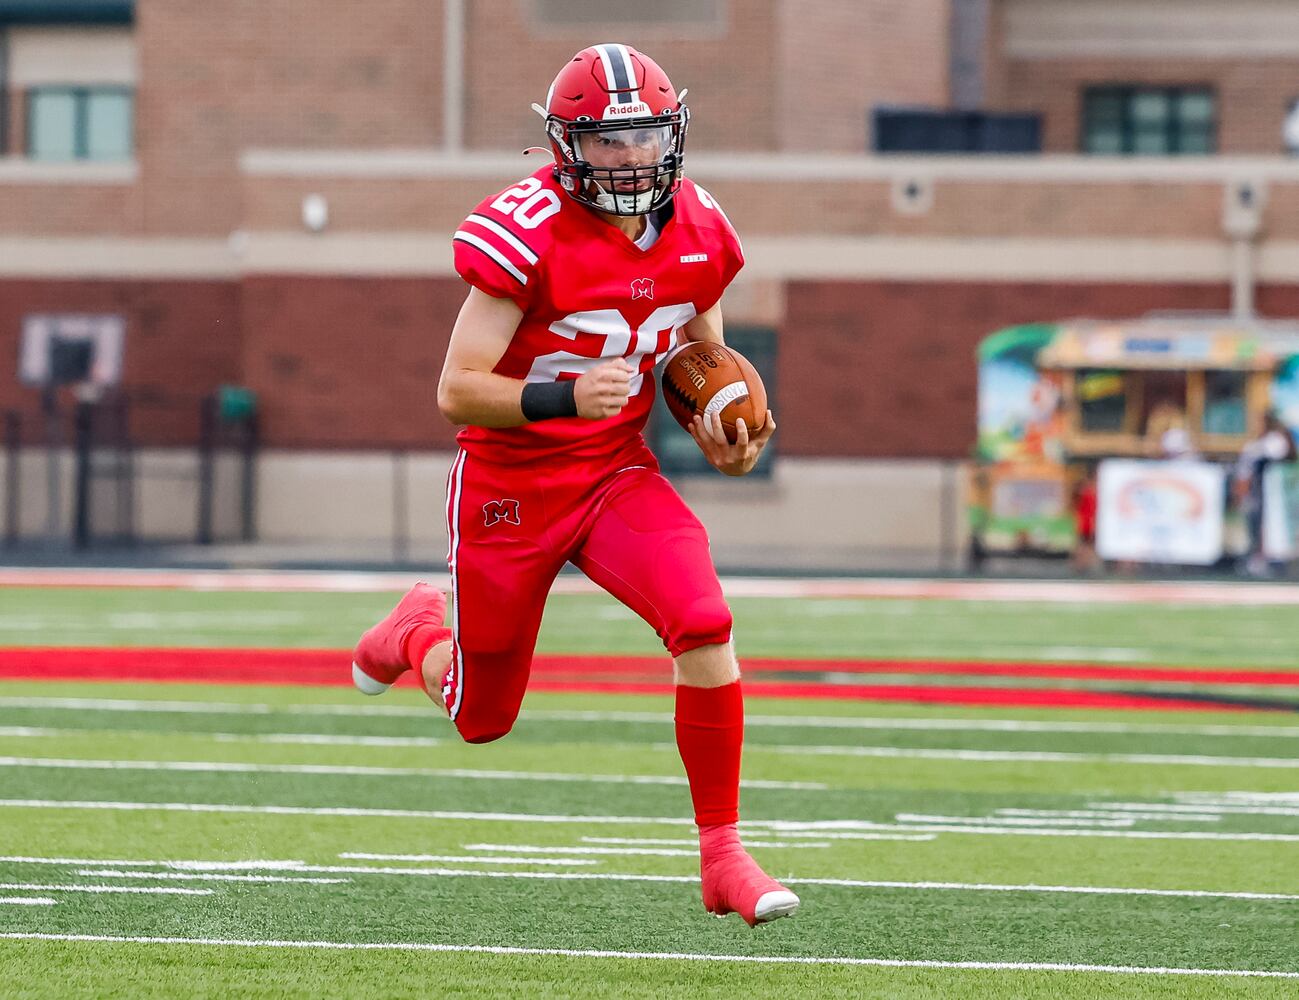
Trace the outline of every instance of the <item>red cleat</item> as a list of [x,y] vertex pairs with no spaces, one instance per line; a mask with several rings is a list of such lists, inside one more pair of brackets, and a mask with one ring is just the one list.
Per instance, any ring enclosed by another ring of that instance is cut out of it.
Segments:
[[720,917],[735,911],[751,926],[794,914],[800,905],[799,897],[768,876],[742,846],[734,824],[700,828],[702,891],[705,908]]
[[[411,662],[409,644],[415,630],[421,626],[441,628],[446,612],[446,596],[437,588],[423,582],[415,584],[384,619],[364,633],[355,649],[352,670],[353,681],[358,690],[367,695],[383,694],[406,670],[419,669],[421,665]],[[446,638],[450,639],[450,630],[445,628]]]

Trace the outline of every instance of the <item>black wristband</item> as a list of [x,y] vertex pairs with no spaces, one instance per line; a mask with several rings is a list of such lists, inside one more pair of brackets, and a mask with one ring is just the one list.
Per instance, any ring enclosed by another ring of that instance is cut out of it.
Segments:
[[521,398],[521,407],[524,417],[530,422],[563,417],[576,417],[578,413],[575,397],[575,379],[548,383],[526,383],[522,391]]

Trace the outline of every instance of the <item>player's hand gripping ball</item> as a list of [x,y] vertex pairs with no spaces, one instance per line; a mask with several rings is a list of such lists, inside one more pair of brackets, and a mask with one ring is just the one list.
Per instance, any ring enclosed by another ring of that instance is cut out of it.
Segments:
[[751,435],[765,424],[768,405],[765,388],[754,366],[734,349],[715,343],[691,342],[680,347],[667,357],[662,374],[662,389],[669,411],[678,423],[688,431],[694,416],[701,415],[708,424],[713,414],[720,414],[722,426],[728,441],[735,444],[737,437],[736,420],[742,419]]

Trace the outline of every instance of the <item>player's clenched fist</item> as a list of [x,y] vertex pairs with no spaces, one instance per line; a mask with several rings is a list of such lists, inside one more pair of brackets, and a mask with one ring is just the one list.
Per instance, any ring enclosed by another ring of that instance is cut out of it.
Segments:
[[603,419],[617,415],[627,403],[630,392],[630,380],[633,374],[632,366],[624,359],[618,358],[595,366],[577,379],[574,390],[574,397],[579,416],[591,420]]

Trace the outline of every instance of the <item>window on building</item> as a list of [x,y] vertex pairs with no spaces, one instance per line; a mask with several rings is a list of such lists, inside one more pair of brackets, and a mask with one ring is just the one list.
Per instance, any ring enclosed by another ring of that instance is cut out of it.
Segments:
[[1099,155],[1189,155],[1214,153],[1216,149],[1215,95],[1208,88],[1107,86],[1088,88],[1083,95],[1082,152]]
[[642,0],[533,0],[534,18],[541,24],[549,27],[584,28],[592,24],[628,24],[666,26],[714,26],[720,24],[724,15],[724,0],[660,0],[654,3],[646,3]]
[[27,156],[39,160],[122,160],[131,158],[133,151],[133,92],[122,87],[82,87],[40,86],[27,91]]
[[1109,370],[1088,370],[1079,371],[1076,384],[1079,404],[1080,430],[1085,433],[1121,432],[1124,428],[1127,410],[1127,380],[1124,372]]
[[[690,435],[677,424],[662,401],[660,392],[651,416],[647,437],[665,475],[671,478],[699,475],[717,475]],[[776,331],[770,327],[748,326],[727,324],[725,335],[726,343],[745,356],[757,371],[767,392],[770,408],[774,409],[776,366]],[[764,449],[750,477],[770,478],[776,440],[774,436]]]
[[1248,383],[1247,373],[1236,371],[1207,371],[1205,375],[1205,398],[1202,429],[1205,433],[1219,435],[1244,435],[1247,431],[1247,411],[1246,398]]

